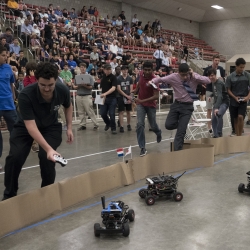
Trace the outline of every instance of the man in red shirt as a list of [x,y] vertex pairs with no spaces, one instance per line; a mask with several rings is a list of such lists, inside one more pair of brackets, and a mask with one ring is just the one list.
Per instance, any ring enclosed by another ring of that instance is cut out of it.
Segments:
[[155,78],[153,71],[153,64],[150,62],[145,62],[143,65],[143,69],[140,74],[140,78],[138,84],[137,89],[139,89],[138,96],[135,100],[137,104],[137,138],[139,146],[141,149],[140,155],[141,157],[147,154],[145,146],[145,131],[144,133],[145,125],[145,117],[147,114],[148,121],[152,130],[157,136],[157,143],[161,142],[162,137],[161,135],[161,131],[158,126],[156,122],[156,100],[158,100],[159,96],[158,84],[152,85],[148,84],[148,82]]

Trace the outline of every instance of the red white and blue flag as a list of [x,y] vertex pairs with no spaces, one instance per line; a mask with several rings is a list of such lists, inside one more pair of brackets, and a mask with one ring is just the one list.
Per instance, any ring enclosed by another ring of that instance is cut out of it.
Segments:
[[120,148],[116,150],[117,152],[117,156],[119,157],[123,157],[124,156],[124,152],[123,148]]

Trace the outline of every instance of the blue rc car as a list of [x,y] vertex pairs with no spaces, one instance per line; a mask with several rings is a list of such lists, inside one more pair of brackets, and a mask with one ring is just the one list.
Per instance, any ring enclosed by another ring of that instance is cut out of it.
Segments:
[[130,231],[128,221],[132,222],[135,218],[135,213],[133,209],[129,209],[128,205],[125,205],[124,202],[120,201],[111,201],[108,205],[106,209],[105,206],[105,196],[101,197],[103,209],[101,213],[102,221],[102,222],[104,226],[101,227],[99,223],[95,223],[94,226],[94,233],[96,237],[99,237],[101,233],[102,234],[121,233],[126,237],[129,235]]

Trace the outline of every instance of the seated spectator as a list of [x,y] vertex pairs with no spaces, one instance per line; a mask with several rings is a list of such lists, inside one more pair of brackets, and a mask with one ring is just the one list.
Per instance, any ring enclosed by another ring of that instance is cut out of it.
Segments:
[[6,41],[6,39],[7,38],[3,37],[1,38],[0,39],[0,45],[1,45],[7,49],[7,56],[9,56],[9,54],[10,50],[9,45]]
[[75,8],[71,8],[70,18],[73,20],[78,18],[78,17],[75,11]]
[[113,15],[111,24],[114,28],[116,25],[116,20],[117,20],[115,16],[114,17]]
[[99,55],[97,51],[97,46],[95,46],[94,45],[93,50],[90,54],[90,60],[94,60],[99,61]]
[[21,27],[21,37],[24,42],[24,46],[27,47],[29,46],[30,42],[30,37],[32,33],[33,28],[28,19],[27,18],[24,22],[24,23]]
[[28,87],[27,86],[32,84],[38,81],[37,80],[35,77],[35,73],[34,75],[36,68],[37,70],[37,64],[33,62],[30,62],[26,64],[26,76],[25,76],[23,81],[24,87]]
[[63,16],[63,14],[60,8],[60,6],[57,6],[55,12],[54,13],[59,21],[60,20],[61,20]]
[[137,33],[140,37],[142,35],[143,31],[141,26],[139,26],[137,30]]
[[52,35],[52,46],[53,48],[53,44],[59,44],[60,41],[56,32],[55,31]]
[[141,40],[142,40],[142,44],[144,47],[151,48],[151,44],[148,39],[146,35],[144,34],[146,33],[142,33]]
[[187,55],[186,56],[185,54],[181,60],[181,65],[183,63],[187,63]]
[[32,34],[35,33],[36,34],[38,38],[40,38],[40,34],[41,36],[40,31],[40,30],[37,25],[37,24],[34,23],[33,26]]
[[51,57],[50,53],[50,49],[49,45],[45,43],[43,47],[42,49],[41,47],[41,52],[40,61],[46,62],[50,62],[49,61]]
[[11,14],[13,13],[14,15],[18,17],[20,14],[21,13],[19,9],[19,4],[14,0],[8,0],[7,5],[7,6],[9,9]]
[[165,51],[164,56],[162,59],[162,65],[160,65],[166,69],[164,70],[168,73],[166,74],[169,74],[169,67],[171,62],[169,57],[168,57],[166,52]]
[[10,28],[6,28],[5,33],[3,33],[0,37],[0,38],[4,37],[5,38],[7,43],[10,44],[13,42],[13,38],[12,31]]
[[90,41],[95,40],[95,36],[92,29],[91,31],[90,29],[89,35],[88,33],[87,38],[88,42],[92,42]]
[[133,24],[131,25],[138,23],[139,21],[137,17],[137,14],[134,14],[134,18],[133,16],[131,23]]
[[48,13],[51,13],[54,9],[53,4],[49,4],[48,11]]
[[68,18],[69,14],[68,16],[68,12],[66,8],[65,9],[64,7],[63,12],[62,14],[65,19]]
[[41,18],[40,13],[39,14],[39,9],[37,8],[35,8],[35,10],[32,16],[33,16],[33,20],[37,17],[38,17],[40,21]]
[[89,65],[87,69],[87,72],[90,73],[92,69],[98,70],[96,69],[98,69],[97,65],[97,61],[95,60],[91,60]]
[[73,54],[69,54],[68,59],[68,63],[69,69],[70,69],[72,74],[74,75],[74,70],[76,69],[77,65],[76,61],[74,61],[74,55]]
[[90,6],[89,10],[88,11],[89,15],[94,15],[94,10],[93,6]]
[[20,49],[21,49],[19,45],[19,42],[17,38],[14,38],[14,39],[13,43],[9,45],[10,50],[10,54],[11,52],[15,53],[16,56],[19,57]]
[[39,14],[41,19],[45,18],[44,17],[48,19],[48,17],[49,17],[47,13],[45,13],[45,9],[41,9],[41,12]]
[[22,0],[19,0],[18,3],[20,12],[21,10],[22,12],[24,4]]
[[133,59],[130,51],[129,50],[126,52],[126,56],[125,54],[122,59],[123,61],[123,65],[127,65],[131,63]]
[[102,46],[102,55],[104,55],[107,61],[109,54],[109,47],[107,39],[104,39],[104,42]]
[[196,59],[198,59],[199,61],[200,57],[199,52],[199,48],[197,47],[194,48],[194,53],[196,57]]
[[25,16],[26,20],[29,15],[33,17],[33,16],[30,11],[27,10],[27,6],[25,5],[23,5],[23,11],[22,11],[24,18]]
[[35,51],[35,54],[37,61],[40,54],[41,48],[41,44],[39,39],[35,33],[32,33],[31,38],[31,47],[32,51]]
[[119,41],[117,45],[118,49],[117,52],[117,56],[121,57],[119,58],[122,59],[123,55],[123,46]]
[[71,71],[70,71],[67,63],[64,63],[63,69],[60,73],[60,77],[64,80],[63,81],[68,87],[70,90],[72,87],[72,76],[73,78]]
[[64,65],[67,64],[68,64],[68,58],[67,54],[64,54],[60,63],[60,67],[62,71],[64,69]]
[[18,73],[18,78],[15,84],[15,87],[19,94],[21,92],[24,87],[23,82],[24,77],[24,73],[20,71]]
[[115,74],[115,69],[118,65],[116,57],[115,59],[114,57],[113,61],[110,62],[112,73],[113,74]]
[[60,68],[60,62],[59,57],[60,59],[59,54],[52,54],[52,57],[49,62],[52,64],[59,66],[57,67]]
[[49,13],[48,21],[54,24],[57,24],[58,22],[56,15],[55,16],[54,11],[51,11],[50,15]]
[[149,20],[148,22],[145,26],[144,28],[144,32],[148,30],[149,28],[150,26],[151,28],[151,22]]
[[7,63],[12,66],[14,66],[18,69],[20,65],[19,64],[17,60],[16,55],[13,51],[12,53],[11,51],[10,56],[7,60]]
[[24,52],[25,51],[21,50],[20,49],[19,56],[18,60],[17,60],[20,66],[19,69],[24,68],[22,67],[26,67],[26,65],[28,62],[27,58],[25,57],[24,56]]
[[89,15],[87,15],[87,17],[85,21],[84,21],[87,27],[91,29],[93,27],[93,23]]
[[119,29],[121,30],[118,30],[117,34],[117,38],[120,43],[123,44],[127,41],[126,37],[124,33],[123,29]]
[[125,12],[123,10],[119,16],[121,18],[122,22],[125,22],[126,21]]
[[118,50],[118,46],[116,44],[116,40],[113,40],[112,44],[109,46],[109,50],[111,55],[112,55],[112,59],[111,57],[112,61],[117,55]]
[[107,15],[107,17],[105,19],[105,24],[107,27],[111,27],[112,25],[112,20],[111,20],[109,15]]

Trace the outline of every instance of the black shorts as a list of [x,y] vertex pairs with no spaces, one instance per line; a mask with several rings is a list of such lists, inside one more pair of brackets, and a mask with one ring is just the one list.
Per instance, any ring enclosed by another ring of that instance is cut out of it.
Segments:
[[119,97],[117,98],[118,108],[118,112],[125,111],[126,108],[126,111],[132,111],[132,104],[125,104],[123,98],[124,97]]
[[230,106],[230,114],[233,118],[237,118],[239,114],[240,116],[241,114],[244,118],[245,117],[247,108],[247,104],[245,101],[244,103],[240,103],[239,106]]

